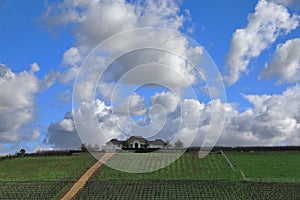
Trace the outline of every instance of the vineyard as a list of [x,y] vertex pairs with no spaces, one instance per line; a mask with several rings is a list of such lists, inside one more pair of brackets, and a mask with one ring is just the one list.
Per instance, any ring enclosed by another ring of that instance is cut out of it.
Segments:
[[91,155],[84,155],[82,156],[60,156],[19,158],[8,160],[4,160],[0,162],[0,199],[40,199],[38,200],[46,199],[58,199],[86,169],[88,169],[95,160]]
[[[115,170],[109,167],[105,166],[97,173],[96,179],[101,180],[146,180],[152,179],[167,180],[242,180],[240,174],[231,170],[231,169],[227,164],[223,156],[219,154],[210,154],[202,159],[193,158],[193,154],[187,153],[181,157],[173,163],[166,167],[156,171],[145,173],[128,173]],[[141,163],[147,163],[147,161],[141,161]],[[121,161],[120,165],[125,165]]]
[[82,156],[62,156],[40,157],[32,157],[18,158],[9,160],[5,160],[0,162],[0,181],[19,181],[17,182],[31,181],[70,180],[76,180],[80,174],[90,167],[95,160],[92,156],[88,155],[84,155]]
[[88,183],[84,189],[79,194],[76,199],[96,199],[128,199],[132,200],[137,199],[161,200],[168,199],[228,199],[276,199],[280,200],[285,199],[289,199],[293,200],[300,199],[300,189],[299,191],[300,184],[276,183],[261,183],[221,181],[213,181],[171,180],[161,181],[163,180],[146,180],[116,181],[118,180],[105,181],[93,180]]
[[[145,173],[131,173],[121,172],[104,165],[77,195],[75,199],[189,199],[296,199],[300,199],[300,181],[298,181],[300,170],[300,158],[299,153],[275,153],[271,152],[259,153],[251,153],[225,152],[229,161],[236,170],[232,169],[222,154],[212,153],[202,159],[196,159],[192,153],[186,153],[173,163],[166,167],[156,171]],[[81,155],[79,156],[58,156],[42,157],[22,158],[0,161],[0,199],[59,199],[71,186],[95,161],[94,157],[87,155]],[[239,171],[242,169],[246,176],[252,178],[257,181],[244,181]],[[151,160],[141,160],[131,165],[133,166],[151,163]],[[111,161],[117,164],[124,165],[125,160],[119,160],[117,156]],[[276,181],[278,178],[285,178],[286,181]]]
[[69,181],[49,181],[47,182],[0,182],[0,199],[29,199],[39,199],[41,200],[46,199],[54,199],[58,198],[61,193],[70,186],[71,182]]

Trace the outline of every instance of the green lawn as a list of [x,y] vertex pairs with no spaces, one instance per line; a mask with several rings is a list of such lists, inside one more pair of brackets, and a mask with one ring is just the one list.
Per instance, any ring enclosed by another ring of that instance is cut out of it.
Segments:
[[[107,166],[103,166],[96,175],[95,179],[102,180],[144,180],[148,179],[171,180],[241,180],[241,175],[237,172],[233,172],[226,162],[223,156],[219,154],[210,154],[202,159],[192,159],[192,155],[188,153],[184,153],[182,157],[170,165],[166,167],[152,172],[144,173],[128,173],[115,170]],[[146,159],[145,163],[149,162]],[[142,162],[144,161],[140,161],[139,166]],[[125,163],[120,163],[121,166]]]
[[293,153],[277,153],[268,152],[264,153],[225,153],[231,162],[237,169],[241,169],[245,174],[249,178],[256,178],[263,179],[261,178],[274,179],[300,179],[300,153],[295,152]]
[[18,158],[9,160],[5,160],[0,162],[0,181],[40,181],[61,180],[65,179],[70,180],[76,180],[86,169],[90,167],[95,160],[92,156],[88,155],[82,155],[80,156],[60,156],[38,157],[32,157]]

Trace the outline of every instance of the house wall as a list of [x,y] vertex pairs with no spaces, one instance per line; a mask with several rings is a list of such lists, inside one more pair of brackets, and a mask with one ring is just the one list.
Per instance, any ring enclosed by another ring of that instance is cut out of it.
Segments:
[[130,143],[130,148],[135,148],[136,147],[135,144],[139,145],[137,147],[137,148],[141,148],[145,146],[145,143],[143,142],[137,141],[139,140],[134,140],[134,141]]

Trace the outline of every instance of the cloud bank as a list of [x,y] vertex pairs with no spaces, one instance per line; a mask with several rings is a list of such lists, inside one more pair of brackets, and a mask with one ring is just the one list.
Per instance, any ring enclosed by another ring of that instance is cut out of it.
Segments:
[[33,63],[29,71],[23,71],[19,73],[13,73],[5,64],[0,64],[0,143],[15,143],[21,141],[27,141],[33,139],[37,139],[39,136],[39,132],[35,131],[30,131],[30,129],[26,129],[29,131],[24,131],[24,126],[25,126],[34,119],[35,105],[35,95],[39,90],[40,86],[40,82],[34,73],[39,70],[39,66],[35,63]]
[[[245,95],[244,98],[248,100],[253,106],[241,112],[236,104],[216,102],[202,103],[194,99],[185,99],[181,104],[181,111],[178,106],[174,112],[173,108],[169,110],[166,122],[158,135],[165,139],[172,139],[172,137],[178,138],[182,140],[184,144],[201,145],[205,135],[209,126],[211,107],[213,103],[225,109],[226,115],[223,131],[217,145],[243,146],[252,146],[263,145],[267,146],[280,145],[298,145],[300,142],[300,86],[296,85],[286,89],[282,94],[264,95]],[[133,124],[127,123],[123,115],[119,113],[111,113],[111,107],[105,105],[105,103],[97,100],[96,107],[99,126],[108,131],[107,135],[107,139],[122,136],[122,132],[117,127],[117,123],[126,122],[128,130],[133,127]],[[55,127],[59,124],[61,125],[57,129],[52,132],[61,133],[54,136],[49,135],[51,143],[57,147],[67,147],[61,144],[61,141],[73,141],[78,137],[76,131],[68,126],[62,126],[66,119],[51,125],[50,127]],[[70,132],[73,138],[65,140],[64,135],[61,129],[65,132]],[[89,120],[93,116],[92,112],[85,112],[84,118]],[[94,129],[94,137],[90,138],[97,138],[97,133]],[[171,95],[168,99],[170,103],[173,102]],[[156,94],[156,96],[166,95],[167,93]],[[178,132],[180,135],[173,135],[169,133],[174,133]],[[160,103],[166,104],[166,98]],[[199,119],[199,123],[195,123],[195,119]],[[192,132],[198,128],[198,133]],[[150,132],[155,130],[153,128]]]

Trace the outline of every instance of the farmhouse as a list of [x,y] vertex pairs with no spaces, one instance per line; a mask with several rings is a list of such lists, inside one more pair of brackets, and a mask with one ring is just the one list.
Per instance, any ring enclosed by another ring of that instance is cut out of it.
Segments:
[[153,141],[150,141],[140,136],[132,136],[125,140],[123,141],[115,139],[111,139],[109,142],[108,141],[104,147],[104,149],[108,149],[113,150],[125,148],[133,148],[137,149],[144,148],[161,148],[168,144],[167,143],[160,139],[157,139]]

